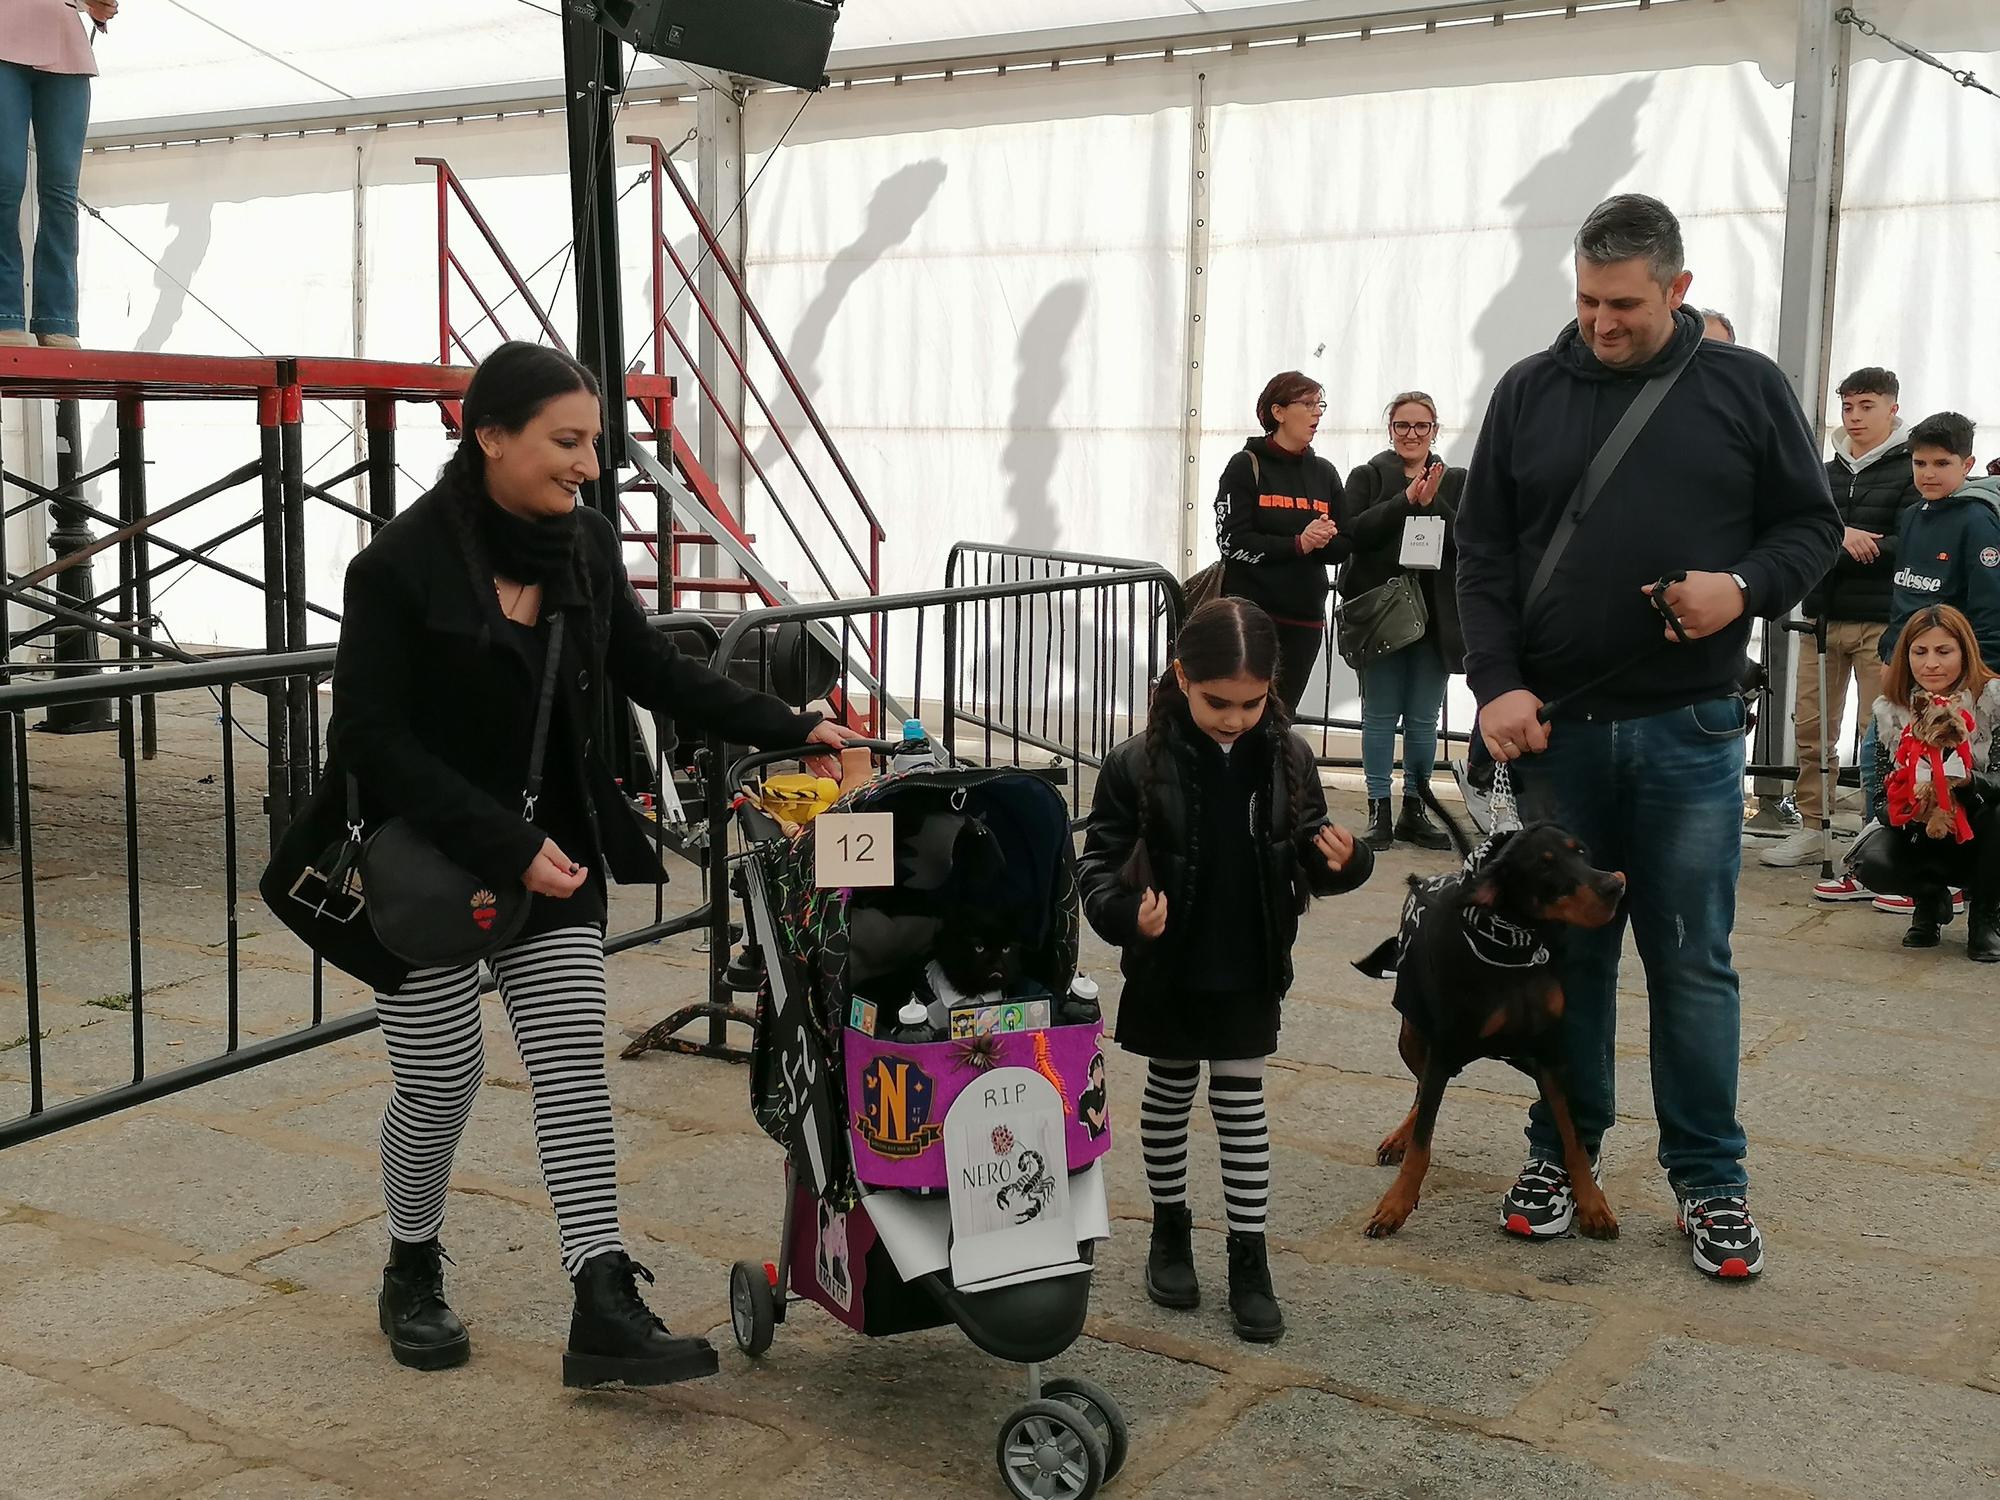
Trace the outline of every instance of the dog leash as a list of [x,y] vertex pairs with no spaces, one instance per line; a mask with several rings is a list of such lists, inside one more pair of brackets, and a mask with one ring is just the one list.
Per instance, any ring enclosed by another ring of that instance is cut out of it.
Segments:
[[[1563,711],[1575,702],[1643,664],[1667,645],[1666,641],[1655,641],[1616,666],[1542,706],[1537,715],[1544,722],[1551,722]],[[1667,589],[1686,581],[1686,571],[1676,571],[1661,576],[1653,585],[1653,592],[1646,596],[1649,603],[1669,628],[1678,644],[1687,645],[1693,640],[1667,600]]]
[[[1551,722],[1574,702],[1647,661],[1665,646],[1666,642],[1656,642],[1606,672],[1546,703],[1537,711],[1541,722]],[[1489,800],[1491,828],[1494,833],[1516,830],[1523,826],[1516,795],[1512,785],[1511,762],[1498,761]],[[1692,639],[1667,600],[1667,591],[1672,585],[1686,581],[1686,572],[1679,571],[1661,575],[1647,600],[1672,632],[1677,643],[1685,645]]]

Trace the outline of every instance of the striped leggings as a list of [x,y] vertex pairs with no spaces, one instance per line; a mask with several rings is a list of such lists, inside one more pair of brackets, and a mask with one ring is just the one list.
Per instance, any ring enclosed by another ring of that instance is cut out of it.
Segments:
[[[529,1073],[537,1147],[545,1183],[557,1216],[563,1267],[572,1277],[590,1257],[623,1248],[619,1230],[613,1130],[605,1061],[606,989],[603,931],[595,926],[577,926],[524,938],[491,960],[518,1050]],[[377,1012],[390,1057],[395,1087],[380,1130],[383,1179],[391,1232],[398,1241],[423,1242],[440,1234],[452,1160],[479,1091],[484,1069],[478,970],[476,966],[413,970],[396,995],[377,995]]]
[[[1270,1182],[1270,1140],[1264,1093],[1265,1059],[1210,1061],[1209,1100],[1219,1140],[1227,1225],[1233,1233],[1261,1234],[1265,1232]],[[1187,1200],[1188,1127],[1200,1076],[1199,1062],[1151,1059],[1141,1106],[1141,1137],[1150,1195],[1155,1204],[1184,1204]]]

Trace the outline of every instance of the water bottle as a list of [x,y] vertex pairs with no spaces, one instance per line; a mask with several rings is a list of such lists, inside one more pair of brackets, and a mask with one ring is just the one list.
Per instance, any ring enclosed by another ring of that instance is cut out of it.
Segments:
[[919,999],[912,997],[899,1009],[896,1027],[889,1033],[889,1040],[903,1044],[922,1044],[934,1041],[938,1034],[932,1024],[927,1006]]
[[943,768],[945,762],[940,750],[928,735],[920,719],[910,718],[904,721],[901,744],[895,756],[896,770],[903,771]]
[[1056,1023],[1063,1025],[1092,1025],[1100,1018],[1099,987],[1095,980],[1079,972],[1073,979],[1067,993],[1056,1007]]

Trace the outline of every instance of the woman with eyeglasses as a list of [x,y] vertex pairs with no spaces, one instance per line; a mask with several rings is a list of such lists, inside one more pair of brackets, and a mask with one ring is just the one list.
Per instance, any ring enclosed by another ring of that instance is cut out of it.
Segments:
[[[1379,852],[1399,839],[1427,850],[1452,847],[1447,833],[1429,818],[1416,790],[1428,784],[1435,764],[1437,732],[1448,675],[1462,671],[1464,646],[1456,609],[1454,523],[1466,476],[1463,468],[1447,468],[1432,450],[1440,426],[1434,400],[1420,390],[1398,394],[1386,407],[1390,445],[1348,476],[1338,522],[1353,551],[1339,579],[1343,601],[1351,601],[1401,575],[1417,583],[1428,623],[1423,638],[1361,664],[1363,764],[1369,808],[1368,844]],[[1403,740],[1404,793],[1400,817],[1390,820],[1391,777],[1399,728]]]
[[1223,560],[1222,593],[1258,604],[1278,626],[1280,658],[1275,687],[1289,714],[1296,711],[1323,650],[1329,567],[1346,560],[1349,547],[1336,520],[1342,489],[1337,468],[1310,448],[1326,406],[1321,385],[1297,370],[1274,375],[1258,396],[1257,413],[1264,436],[1252,438],[1225,464],[1215,505],[1219,549]]

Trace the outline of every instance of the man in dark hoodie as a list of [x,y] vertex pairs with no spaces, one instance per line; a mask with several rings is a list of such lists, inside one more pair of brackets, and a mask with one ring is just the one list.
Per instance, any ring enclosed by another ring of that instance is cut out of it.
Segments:
[[[1841,533],[1814,438],[1783,373],[1760,353],[1703,337],[1703,318],[1683,303],[1689,284],[1678,221],[1657,199],[1623,194],[1595,208],[1576,237],[1577,318],[1548,350],[1516,364],[1496,386],[1476,447],[1460,513],[1458,590],[1469,674],[1488,748],[1511,767],[1524,816],[1554,818],[1588,846],[1597,865],[1626,872],[1630,894],[1615,924],[1572,934],[1563,959],[1569,1099],[1577,1131],[1594,1157],[1614,1118],[1614,1020],[1619,957],[1629,919],[1648,976],[1653,1087],[1665,1168],[1699,1269],[1720,1277],[1756,1275],[1765,1255],[1747,1204],[1744,1133],[1736,1117],[1741,1001],[1729,950],[1742,842],[1745,705],[1737,690],[1752,618],[1784,614],[1831,566]],[[1539,1102],[1528,1123],[1529,1160],[1501,1206],[1506,1229],[1535,1238],[1568,1232],[1575,1210],[1555,1121]],[[1541,590],[1528,597],[1563,513],[1575,505],[1586,466],[1652,377],[1681,372],[1561,548]],[[1682,574],[1665,596],[1691,640],[1678,644],[1648,597],[1667,574]],[[1552,723],[1539,712],[1560,698]]]

